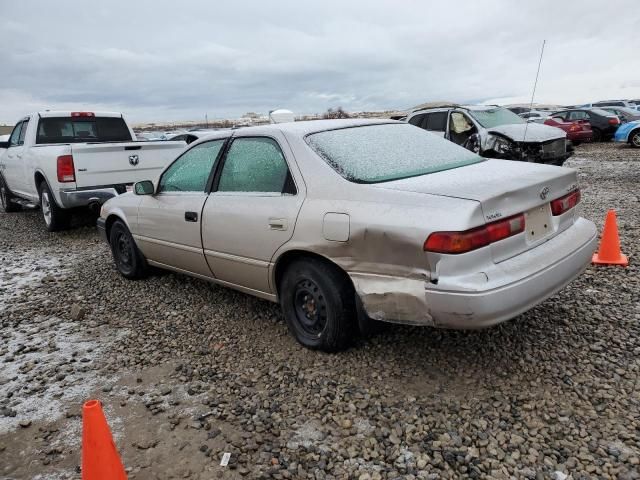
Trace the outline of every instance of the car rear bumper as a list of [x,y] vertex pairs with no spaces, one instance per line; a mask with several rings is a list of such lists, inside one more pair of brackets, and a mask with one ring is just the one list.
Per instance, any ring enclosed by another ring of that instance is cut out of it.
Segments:
[[354,273],[350,274],[367,314],[377,320],[418,325],[428,325],[445,328],[462,329],[476,329],[488,327],[510,319],[530,309],[563,288],[581,273],[590,263],[597,241],[597,232],[594,223],[579,217],[572,226],[545,243],[514,257],[462,278],[442,279],[435,285],[423,279],[412,279]]
[[590,131],[582,131],[578,132],[571,132],[567,133],[567,138],[573,142],[587,142],[591,141],[592,137],[592,132]]

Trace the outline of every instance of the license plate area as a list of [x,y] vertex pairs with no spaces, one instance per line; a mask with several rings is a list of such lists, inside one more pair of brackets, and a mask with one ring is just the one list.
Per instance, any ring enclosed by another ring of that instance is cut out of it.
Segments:
[[552,232],[552,227],[550,206],[548,203],[525,212],[525,224],[526,238],[528,243],[534,243],[544,238]]

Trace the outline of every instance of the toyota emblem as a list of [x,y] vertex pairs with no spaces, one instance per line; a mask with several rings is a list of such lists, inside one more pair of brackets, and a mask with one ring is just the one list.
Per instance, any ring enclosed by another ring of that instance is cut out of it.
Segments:
[[542,200],[545,200],[550,191],[549,187],[547,186],[546,186],[541,190],[539,195]]
[[133,166],[134,166],[138,165],[139,161],[139,156],[137,155],[130,155],[129,158],[129,163]]

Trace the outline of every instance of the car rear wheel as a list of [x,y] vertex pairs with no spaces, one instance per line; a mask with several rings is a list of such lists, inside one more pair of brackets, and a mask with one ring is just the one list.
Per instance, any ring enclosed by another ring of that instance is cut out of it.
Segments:
[[63,230],[69,227],[70,221],[70,213],[58,206],[46,182],[44,180],[40,185],[39,191],[40,193],[40,202],[41,210],[46,227],[49,232],[53,232]]
[[0,205],[5,213],[10,213],[15,212],[20,210],[20,206],[13,202],[13,196],[6,183],[3,177],[0,175]]
[[640,129],[639,129],[632,131],[629,137],[629,142],[632,147],[636,148],[640,148]]
[[592,142],[601,142],[603,139],[602,131],[600,129],[596,128],[592,128]]
[[129,279],[140,279],[146,277],[148,273],[148,266],[142,254],[139,250],[127,226],[122,221],[118,220],[111,226],[109,234],[109,241],[116,266],[121,275]]
[[334,265],[314,258],[307,258],[294,261],[287,269],[280,283],[280,301],[289,330],[299,343],[308,348],[331,352],[343,350],[348,346],[355,330],[356,314],[354,289],[347,275]]

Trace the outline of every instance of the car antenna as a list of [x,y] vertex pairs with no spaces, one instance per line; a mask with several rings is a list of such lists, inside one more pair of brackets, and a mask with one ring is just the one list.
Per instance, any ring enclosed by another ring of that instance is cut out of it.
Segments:
[[[530,114],[532,110],[537,83],[539,75],[544,49],[547,40],[543,40],[543,42],[538,66],[535,80],[532,94],[531,98],[530,107],[528,113]],[[523,144],[526,140],[526,136],[529,122],[527,117],[523,139]]]

